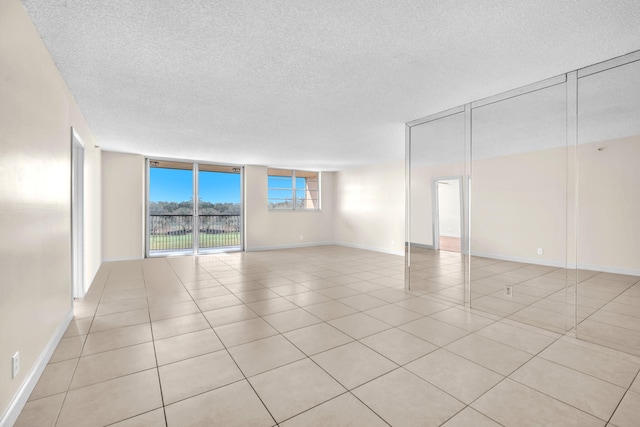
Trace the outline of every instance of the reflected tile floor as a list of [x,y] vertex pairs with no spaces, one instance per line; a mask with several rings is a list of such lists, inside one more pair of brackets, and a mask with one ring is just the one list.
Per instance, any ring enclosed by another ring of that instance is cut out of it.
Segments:
[[[104,263],[86,297],[75,302],[75,315],[18,420],[17,426],[386,426],[538,426],[618,426],[637,425],[640,400],[640,357],[519,322],[507,317],[460,306],[455,301],[459,270],[445,262],[430,267],[429,274],[438,273],[426,292],[403,290],[403,257],[332,245],[279,251],[234,253]],[[610,311],[591,321],[621,329],[637,326],[637,312],[626,307],[640,296],[638,285],[624,283],[607,302]],[[507,280],[536,280],[531,269],[517,272],[487,263],[487,278],[503,273]],[[553,276],[530,285],[530,295],[545,289],[553,293],[557,284]],[[598,279],[590,281],[591,298],[598,300]],[[511,302],[529,308],[533,303],[525,298]],[[484,280],[486,295],[496,283]]]
[[[472,256],[471,261],[471,306],[475,309],[530,325],[561,333],[575,328],[576,320],[578,324],[577,333],[579,338],[640,356],[640,277],[636,276],[584,270],[575,270]],[[460,304],[465,302],[464,271],[465,258],[458,253],[431,250],[422,248],[412,248],[412,290],[420,290],[430,297]],[[505,290],[508,285],[512,291],[509,296]]]

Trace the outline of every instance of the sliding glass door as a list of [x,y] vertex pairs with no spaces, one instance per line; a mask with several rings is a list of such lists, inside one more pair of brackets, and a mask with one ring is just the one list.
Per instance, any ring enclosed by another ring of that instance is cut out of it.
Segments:
[[225,248],[241,249],[241,182],[240,167],[235,167],[200,164],[198,172],[198,202],[197,206],[198,232],[198,246],[200,251]]
[[158,161],[149,161],[148,224],[149,235],[148,248],[149,255],[166,252],[193,251],[193,205],[194,183],[193,164],[189,163]]
[[148,182],[147,255],[152,256],[180,253],[199,253],[223,250],[242,250],[241,211],[241,168],[238,167],[158,160],[150,160],[148,170]]

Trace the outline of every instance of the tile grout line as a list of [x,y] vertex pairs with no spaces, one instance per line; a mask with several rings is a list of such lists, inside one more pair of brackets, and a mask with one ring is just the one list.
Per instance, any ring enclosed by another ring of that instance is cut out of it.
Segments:
[[[350,389],[345,386],[317,363],[312,357],[308,355],[301,349],[288,339],[284,334],[285,333],[275,330],[279,333],[273,336],[281,336],[302,353],[306,358],[299,359],[267,370],[268,371],[261,372],[253,376],[260,375],[286,366],[291,365],[302,360],[308,359],[335,381],[343,387],[346,391],[344,393],[322,402],[300,413],[296,414],[289,418],[287,420],[297,416],[309,410],[321,405],[342,395],[347,393],[351,393]],[[242,370],[233,357],[233,356],[228,350],[228,349],[222,340],[220,340],[227,351],[230,356],[234,361],[234,362],[240,371],[243,375],[245,379],[250,385],[255,393],[259,398],[265,407],[266,409],[266,406],[262,400],[262,399],[253,386]],[[386,372],[376,377],[371,379],[364,383],[357,386],[359,387],[382,376],[394,371],[400,367],[399,365],[379,353],[375,350],[371,349],[378,354],[393,363],[398,367],[392,370],[393,371]],[[312,326],[323,323],[333,327],[333,326],[326,321],[319,318],[320,322],[313,325],[304,326],[300,328],[294,329],[291,331],[302,329],[306,327]],[[260,338],[244,343],[238,345],[238,346],[261,340],[262,339],[267,339],[271,337]],[[359,341],[361,340],[350,337],[355,340],[345,344],[344,345],[350,344],[354,342],[358,342],[362,345],[365,345]],[[382,417],[370,408],[365,404],[365,406],[371,410],[386,423],[388,424]],[[294,309],[290,310],[286,310],[281,312],[275,313],[266,314],[266,316],[273,314],[283,313],[289,311],[296,310]],[[340,344],[339,346],[333,347],[322,352],[318,353],[319,354],[323,353],[323,352],[332,350],[341,346]],[[275,422],[275,419],[271,413],[267,407],[267,409]],[[264,316],[258,314],[259,318],[263,319]],[[387,305],[391,305],[394,303],[388,303],[387,301]],[[281,297],[286,299],[286,296],[279,296]],[[298,306],[298,308],[305,309],[302,307]],[[358,311],[356,312],[362,313],[362,311]],[[339,286],[345,286],[343,285],[336,285]],[[394,328],[391,324],[390,327]],[[373,316],[372,319],[376,319]],[[333,300],[336,301],[335,297]],[[286,332],[291,332],[290,330]],[[342,317],[349,316],[347,315]],[[287,421],[283,420],[282,422]],[[247,303],[242,303],[245,304]],[[331,319],[334,320],[336,319]],[[216,335],[217,337],[217,332]],[[376,333],[372,334],[373,335]],[[368,348],[370,347],[365,347]]]
[[[70,388],[76,373],[82,354],[85,345],[91,330],[96,313],[108,282],[111,275],[111,270],[110,268],[105,281],[105,283],[101,291],[99,300],[97,305],[92,317],[91,316],[91,321],[84,340],[75,366],[67,387],[64,398],[57,415],[54,424],[55,427],[57,425],[69,392],[70,392]],[[75,298],[72,305],[74,305],[73,309],[75,310]]]
[[[574,405],[559,399],[510,377],[516,372],[536,357],[540,357],[544,360],[549,360],[540,356],[542,352],[543,352],[554,344],[562,339],[564,334],[556,339],[537,353],[526,362],[506,376],[502,380],[473,401],[469,405],[469,406],[498,385],[508,379],[554,400],[562,403],[588,415],[602,421],[607,422],[606,420],[603,420],[597,416],[575,406]],[[607,381],[601,379],[591,375],[563,365],[550,360],[550,362],[587,376],[607,382]],[[615,409],[610,417],[611,418],[615,412]],[[622,398],[616,407],[622,402]],[[486,413],[482,415],[488,416]]]
[[[148,302],[149,292],[148,294],[147,278],[145,275],[144,268],[145,267],[141,266],[143,278],[142,278],[145,290],[145,294],[147,299],[147,304],[149,320],[149,324],[151,335],[151,341],[153,346],[155,363],[155,368],[157,376],[159,388],[165,426],[168,426],[168,421],[166,411],[166,406],[164,400],[164,395],[161,378],[160,377],[160,367],[158,361],[154,332],[153,323],[151,320],[150,309]],[[138,414],[137,416],[142,414]]]
[[[243,370],[242,370],[233,356],[229,351],[228,348],[224,342],[220,337],[211,324],[209,320],[203,313],[199,305],[196,303],[200,314],[204,317],[205,321],[208,323],[210,328],[217,338],[222,345],[224,350],[228,356],[233,362],[238,370],[243,376],[243,380],[242,379],[229,384],[224,385],[217,388],[216,389],[224,387],[244,380],[249,386],[253,391],[255,395],[259,400],[275,424],[278,425],[278,423],[273,415],[269,409],[248,379]],[[178,279],[184,288],[184,284],[178,275]],[[209,390],[199,394],[207,393],[213,390]],[[182,400],[185,400],[196,396],[191,396],[189,397]]]
[[631,389],[636,380],[637,382],[640,377],[640,373],[636,373],[635,377],[634,378],[631,382],[629,386],[623,394],[622,397],[614,409],[609,417],[609,419],[604,421],[609,425],[615,414],[627,395],[631,392],[634,393]]

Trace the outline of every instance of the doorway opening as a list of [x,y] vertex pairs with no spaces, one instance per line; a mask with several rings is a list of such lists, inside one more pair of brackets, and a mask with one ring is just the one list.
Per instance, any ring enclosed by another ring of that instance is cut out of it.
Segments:
[[84,147],[77,134],[72,127],[71,132],[71,237],[72,241],[71,244],[72,252],[71,256],[72,264],[72,293],[75,299],[84,297],[84,221]]
[[238,166],[218,165],[160,160],[148,160],[147,256],[217,252],[242,250],[242,168]]
[[441,178],[434,178],[432,182],[433,206],[433,223],[434,249],[438,250],[461,253],[462,231],[462,222],[463,214],[461,177],[443,177]]

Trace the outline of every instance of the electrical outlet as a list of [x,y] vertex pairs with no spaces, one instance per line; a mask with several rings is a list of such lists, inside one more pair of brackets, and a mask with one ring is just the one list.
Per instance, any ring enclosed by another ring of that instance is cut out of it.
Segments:
[[12,357],[12,378],[16,378],[19,373],[20,369],[20,356],[19,352],[16,352]]
[[303,235],[300,235],[299,238],[300,241],[304,240],[303,239]]
[[505,285],[505,296],[510,297],[514,296],[513,295],[513,285]]
[[543,253],[543,248],[538,248],[537,250],[537,254],[540,255],[544,254]]

